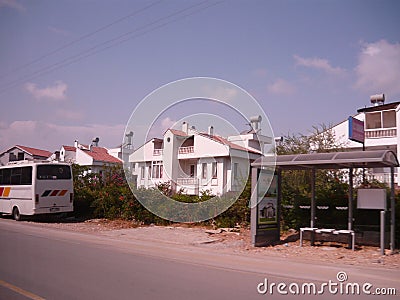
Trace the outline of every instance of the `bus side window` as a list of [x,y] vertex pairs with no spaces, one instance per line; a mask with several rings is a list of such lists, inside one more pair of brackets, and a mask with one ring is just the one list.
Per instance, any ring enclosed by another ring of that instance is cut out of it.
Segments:
[[1,184],[4,185],[9,185],[11,182],[11,169],[3,169],[2,171]]
[[22,167],[21,184],[24,185],[31,185],[32,183],[32,167]]
[[18,168],[12,168],[11,171],[11,185],[20,185],[21,183],[21,173],[22,171],[20,167],[16,167]]

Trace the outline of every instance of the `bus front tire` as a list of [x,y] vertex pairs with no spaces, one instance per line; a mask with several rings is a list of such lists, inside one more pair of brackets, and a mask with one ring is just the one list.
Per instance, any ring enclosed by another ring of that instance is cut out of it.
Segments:
[[18,208],[16,207],[14,207],[12,213],[13,219],[17,221],[21,221],[22,218]]

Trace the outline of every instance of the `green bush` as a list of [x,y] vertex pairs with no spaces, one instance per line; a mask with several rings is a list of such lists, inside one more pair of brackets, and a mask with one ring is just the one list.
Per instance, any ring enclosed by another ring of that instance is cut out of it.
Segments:
[[93,173],[89,173],[89,168],[85,166],[81,166],[73,163],[72,168],[73,173],[74,195],[74,214],[79,217],[91,217],[93,214],[93,210],[92,203],[97,197],[100,186],[97,176],[99,175]]

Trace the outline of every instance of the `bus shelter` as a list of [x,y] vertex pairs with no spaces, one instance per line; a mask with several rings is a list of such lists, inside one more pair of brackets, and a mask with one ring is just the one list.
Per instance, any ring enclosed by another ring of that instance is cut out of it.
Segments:
[[[354,209],[353,200],[353,170],[359,168],[390,168],[390,206],[388,209],[390,212],[390,249],[392,253],[395,248],[395,197],[394,168],[399,165],[396,155],[391,150],[374,150],[372,151],[362,151],[342,152],[320,153],[285,155],[278,155],[275,162],[268,157],[261,157],[252,163],[252,203],[258,203],[252,206],[251,225],[252,242],[256,246],[267,244],[277,237],[276,230],[270,232],[258,224],[260,211],[258,204],[261,200],[259,190],[259,184],[258,180],[260,172],[264,169],[268,169],[275,164],[275,170],[277,178],[277,209],[280,213],[281,193],[281,184],[282,171],[289,170],[308,170],[312,173],[311,180],[311,189],[310,228],[315,228],[316,212],[315,181],[317,169],[349,169],[348,216],[348,231],[353,231],[353,213]],[[277,230],[279,235],[279,213]]]

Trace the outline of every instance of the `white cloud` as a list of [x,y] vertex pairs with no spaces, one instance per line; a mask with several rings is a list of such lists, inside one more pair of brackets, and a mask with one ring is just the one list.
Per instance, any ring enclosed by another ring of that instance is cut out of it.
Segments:
[[66,36],[70,36],[72,35],[71,32],[68,31],[57,27],[51,26],[48,27],[49,31],[50,31],[58,35]]
[[266,77],[268,73],[266,69],[262,68],[258,68],[260,69],[257,69],[252,72],[254,76],[261,78],[265,78]]
[[371,93],[381,93],[390,94],[391,96],[400,95],[400,86],[399,82],[400,76],[400,44],[398,43],[392,44],[384,40],[382,40],[377,42],[364,44],[362,49],[358,57],[358,64],[355,69],[357,77],[355,87],[360,90]]
[[238,93],[237,89],[228,87],[224,87],[220,86],[222,87],[217,87],[212,89],[208,87],[205,90],[206,94],[208,98],[218,100],[220,101],[229,103],[230,102],[236,97]]
[[60,118],[64,120],[82,120],[84,116],[83,112],[81,111],[69,109],[60,109],[55,111],[55,115],[59,118]]
[[322,70],[330,74],[336,75],[340,75],[344,73],[345,71],[344,69],[337,67],[333,67],[328,60],[320,58],[304,58],[297,55],[293,56],[296,62],[296,65],[301,66]]
[[176,123],[176,121],[171,119],[168,117],[164,118],[161,122],[161,128],[163,132],[170,128],[172,128]]
[[110,147],[114,147],[121,144],[123,138],[125,126],[124,124],[110,125],[102,125],[96,124],[76,126],[70,126],[38,121],[15,121],[10,124],[3,124],[0,127],[0,143],[1,147],[0,152],[16,144],[18,144],[45,149],[52,151],[59,150],[62,145],[72,145],[76,138],[82,143],[89,143],[95,137],[100,137],[100,146]]
[[9,8],[14,9],[21,12],[26,10],[25,6],[24,6],[15,0],[0,0],[0,10],[2,7],[6,7]]
[[57,81],[53,86],[49,86],[42,88],[37,87],[37,85],[33,83],[26,83],[25,85],[25,89],[38,100],[46,99],[53,100],[62,100],[66,98],[66,91],[68,87],[65,83],[61,81]]
[[177,122],[176,120],[172,120],[170,117],[166,117],[161,120],[157,120],[153,125],[150,130],[146,139],[147,140],[151,139],[152,138],[158,137],[158,138],[162,137],[166,130],[170,128],[173,128],[174,126]]
[[292,84],[285,80],[280,78],[278,79],[267,87],[268,92],[279,95],[291,95],[295,92],[295,88]]

